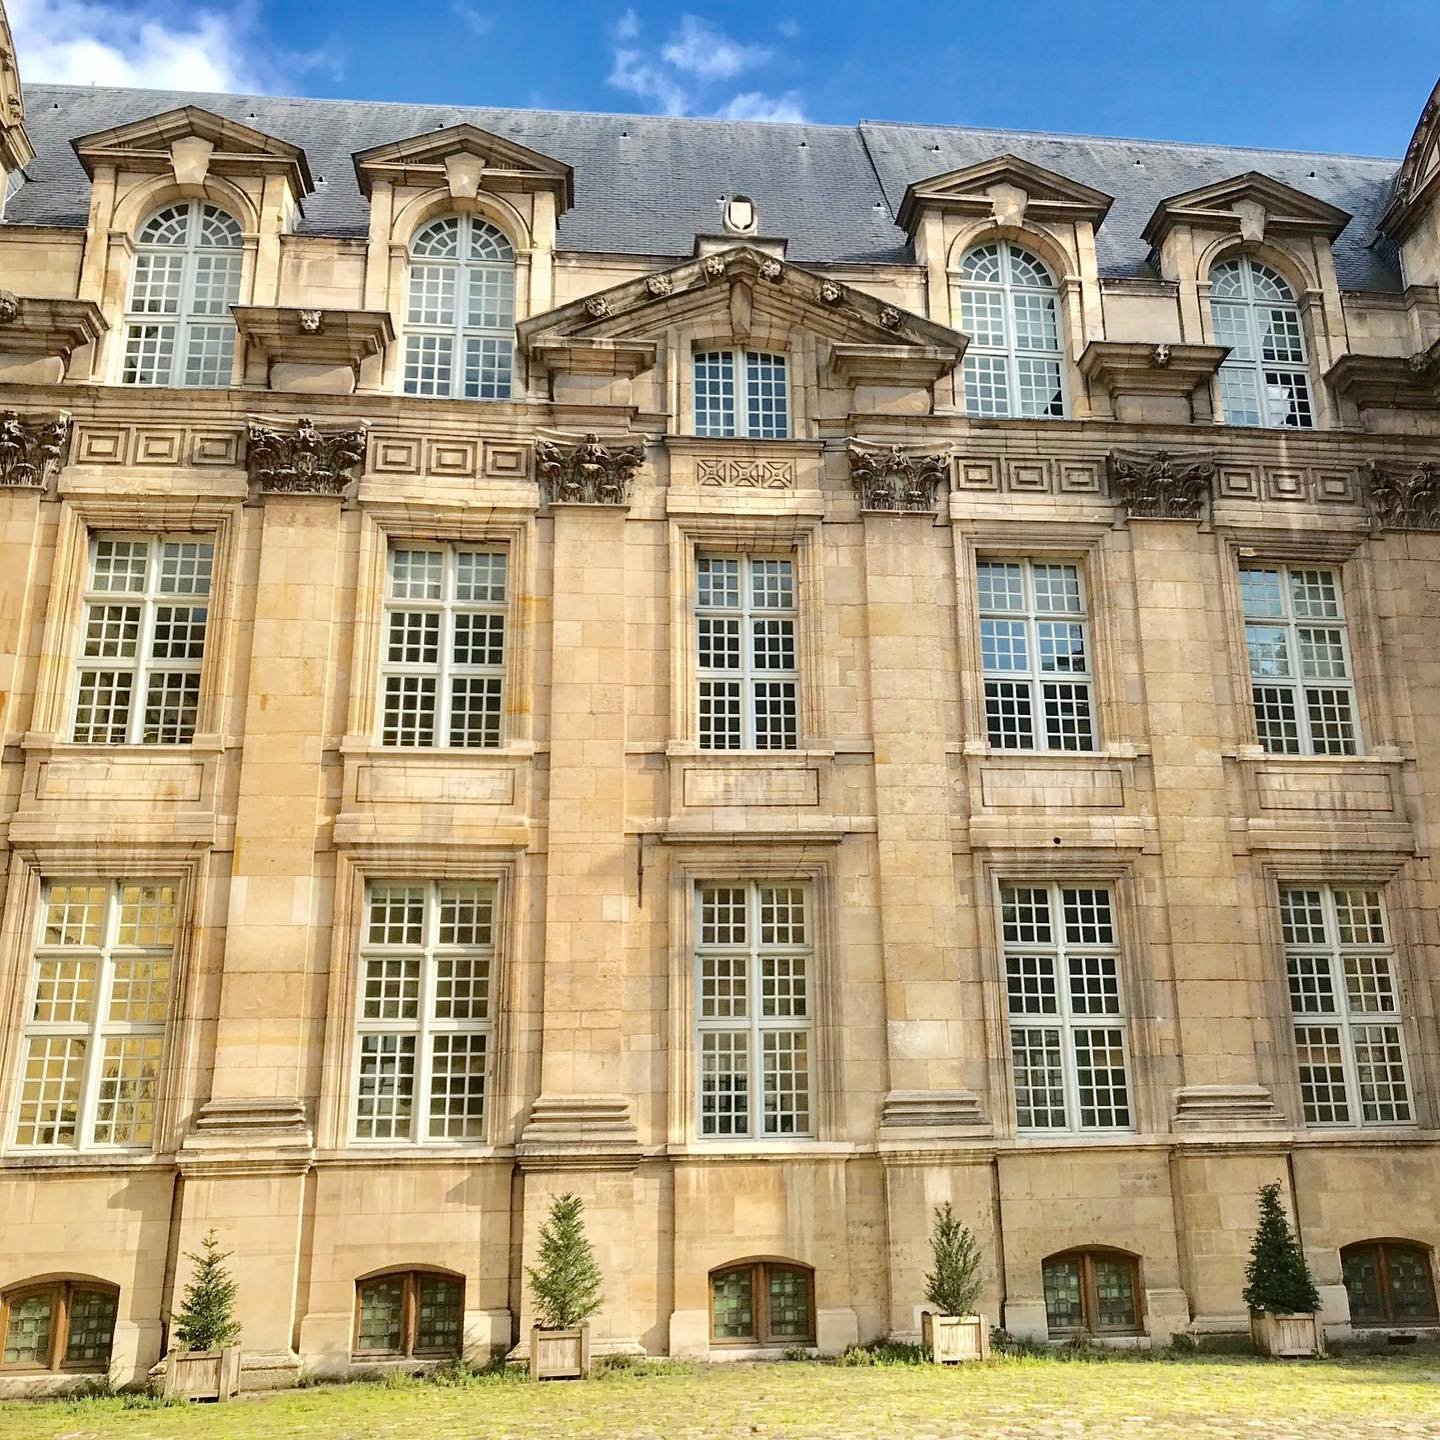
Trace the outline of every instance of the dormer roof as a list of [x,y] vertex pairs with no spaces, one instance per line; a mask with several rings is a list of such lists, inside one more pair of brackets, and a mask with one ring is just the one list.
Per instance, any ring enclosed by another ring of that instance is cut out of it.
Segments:
[[1114,200],[1109,194],[1008,153],[974,165],[945,172],[908,185],[897,214],[897,222],[913,237],[921,210],[930,206],[967,214],[990,215],[1003,205],[1006,191],[1024,194],[1023,213],[1036,220],[1065,222],[1086,221],[1098,229]]
[[1251,238],[1250,231],[1302,234],[1320,234],[1332,242],[1351,220],[1351,213],[1259,171],[1252,170],[1161,200],[1142,231],[1142,238],[1157,247],[1171,228],[1179,224],[1222,230],[1237,229]]

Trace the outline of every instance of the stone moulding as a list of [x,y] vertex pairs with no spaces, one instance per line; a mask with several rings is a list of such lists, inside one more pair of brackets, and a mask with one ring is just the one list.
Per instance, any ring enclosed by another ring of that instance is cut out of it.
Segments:
[[950,476],[949,452],[929,453],[910,453],[901,445],[873,449],[851,440],[846,447],[852,482],[862,511],[936,515],[938,487]]
[[1107,458],[1111,495],[1123,503],[1128,518],[1198,520],[1203,518],[1217,471],[1216,459],[1209,455],[1160,450],[1146,451],[1113,450]]
[[1440,463],[1432,461],[1384,462],[1372,460],[1361,471],[1366,504],[1373,518],[1384,528],[1440,531]]
[[366,455],[366,427],[321,432],[308,417],[299,417],[293,430],[285,431],[253,421],[248,423],[246,463],[248,475],[261,495],[280,494],[341,497]]
[[601,505],[624,506],[628,504],[631,480],[646,458],[644,444],[609,447],[592,431],[577,443],[570,444],[544,439],[537,440],[535,448],[536,472],[543,500],[549,505]]
[[71,429],[71,422],[68,415],[26,420],[13,410],[0,411],[0,488],[45,490],[59,469]]
[[696,470],[697,480],[700,486],[760,489],[793,489],[795,485],[795,472],[793,463],[788,460],[723,458],[717,459],[702,458],[697,461]]

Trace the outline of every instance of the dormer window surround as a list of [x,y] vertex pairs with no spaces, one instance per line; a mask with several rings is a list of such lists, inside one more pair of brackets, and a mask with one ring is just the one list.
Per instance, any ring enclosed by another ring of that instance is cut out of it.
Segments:
[[786,355],[741,349],[701,350],[693,355],[694,434],[699,437],[767,439],[790,438],[788,367]]
[[1211,316],[1216,342],[1230,349],[1218,372],[1223,422],[1231,425],[1308,429],[1314,426],[1301,315],[1292,288],[1279,273],[1244,253],[1219,261],[1210,271]]

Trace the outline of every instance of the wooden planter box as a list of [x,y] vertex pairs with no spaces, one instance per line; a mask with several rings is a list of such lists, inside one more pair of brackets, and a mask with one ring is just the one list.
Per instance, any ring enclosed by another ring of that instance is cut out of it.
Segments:
[[979,1315],[957,1316],[933,1314],[926,1312],[922,1316],[923,1342],[931,1349],[934,1362],[938,1364],[949,1364],[988,1359],[990,1350],[989,1325],[986,1318]]
[[166,1356],[164,1390],[167,1395],[183,1396],[191,1399],[224,1401],[239,1393],[241,1349],[238,1345],[212,1351],[172,1351]]
[[1318,1313],[1294,1313],[1252,1312],[1251,1319],[1252,1340],[1260,1353],[1277,1358],[1310,1358],[1325,1355],[1324,1334]]
[[582,1378],[589,1374],[589,1325],[566,1329],[543,1329],[534,1325],[531,1330],[530,1355],[530,1372],[532,1380],[571,1378]]

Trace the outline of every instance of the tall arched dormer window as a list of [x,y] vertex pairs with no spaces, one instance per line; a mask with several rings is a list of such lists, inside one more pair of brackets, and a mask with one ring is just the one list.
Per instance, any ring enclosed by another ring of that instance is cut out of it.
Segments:
[[515,304],[515,256],[509,240],[492,224],[472,215],[453,215],[433,220],[418,231],[411,244],[403,386],[404,394],[488,400],[508,399],[512,390]]
[[1216,343],[1232,347],[1219,372],[1223,420],[1226,424],[1278,428],[1313,428],[1313,420],[1303,328],[1295,291],[1275,270],[1245,254],[1217,262],[1210,271],[1212,319]]
[[1033,253],[1002,239],[973,246],[961,259],[958,278],[959,328],[971,338],[963,363],[965,413],[977,417],[1063,418],[1066,413],[1058,288],[1050,269]]
[[243,252],[241,226],[228,214],[209,202],[193,200],[171,203],[152,214],[139,230],[126,315],[125,343],[121,379],[124,384],[221,388],[231,383],[236,329],[230,307],[239,300]]

